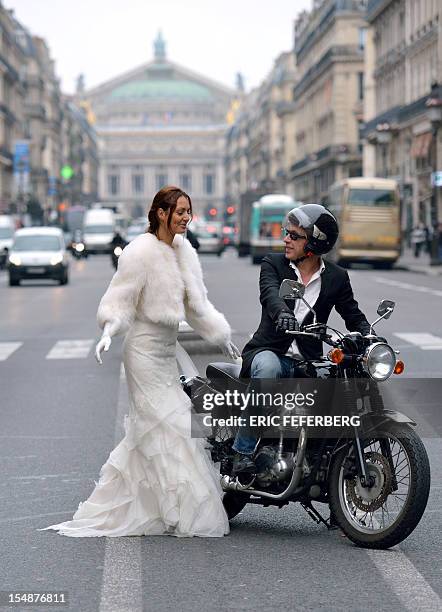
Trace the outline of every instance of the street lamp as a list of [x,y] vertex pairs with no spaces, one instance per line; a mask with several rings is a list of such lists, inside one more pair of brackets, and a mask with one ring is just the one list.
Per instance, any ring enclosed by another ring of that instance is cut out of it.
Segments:
[[382,172],[385,178],[388,176],[387,157],[387,150],[388,146],[392,141],[392,132],[391,127],[389,123],[384,123],[376,125],[376,139],[378,144],[382,145]]
[[433,151],[432,158],[432,165],[431,184],[432,188],[431,203],[431,217],[433,229],[431,251],[431,265],[441,265],[440,252],[440,246],[439,246],[441,230],[439,222],[438,197],[438,188],[440,184],[438,179],[439,175],[438,170],[438,157],[437,153],[438,143],[438,131],[442,121],[442,100],[434,89],[434,93],[426,100],[427,115],[432,127],[432,147]]

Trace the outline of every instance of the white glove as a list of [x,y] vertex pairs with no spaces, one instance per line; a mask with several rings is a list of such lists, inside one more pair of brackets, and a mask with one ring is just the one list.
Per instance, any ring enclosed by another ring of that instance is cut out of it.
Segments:
[[96,346],[95,353],[95,357],[97,361],[101,366],[103,362],[102,363],[101,355],[103,351],[107,352],[109,350],[112,341],[110,336],[107,334],[103,334],[101,338],[98,342]]
[[238,348],[230,341],[220,346],[223,353],[226,357],[230,357],[233,361],[234,360],[238,358],[242,356]]

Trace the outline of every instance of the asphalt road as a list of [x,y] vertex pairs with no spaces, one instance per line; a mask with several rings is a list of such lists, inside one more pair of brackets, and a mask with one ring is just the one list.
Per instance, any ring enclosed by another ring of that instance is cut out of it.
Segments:
[[[387,552],[356,549],[339,531],[329,532],[312,522],[299,505],[292,504],[280,510],[250,506],[232,522],[231,534],[223,539],[127,538],[68,538],[36,529],[71,518],[78,505],[89,496],[102,465],[121,436],[121,422],[127,409],[126,386],[120,370],[121,340],[115,340],[102,368],[93,360],[93,345],[99,334],[94,318],[98,301],[112,275],[109,259],[99,256],[71,264],[71,283],[64,287],[38,281],[9,289],[5,272],[0,272],[0,477],[1,589],[34,591],[65,590],[69,592],[70,608],[50,608],[80,611],[144,611],[281,610],[434,610],[441,609],[441,439],[432,415],[424,414],[420,426],[432,465],[432,488],[427,510],[419,526],[402,544]],[[398,303],[391,319],[378,327],[399,348],[406,365],[406,376],[417,380],[442,376],[441,279],[407,271],[350,270],[354,291],[369,319],[374,319],[378,301],[387,297]],[[210,299],[226,316],[235,331],[234,341],[242,347],[260,319],[257,283],[259,268],[231,252],[220,258],[201,257]],[[183,342],[203,375],[207,362],[224,358],[203,341]],[[418,419],[420,406],[408,405]],[[338,315],[332,319],[337,327],[343,329]]]

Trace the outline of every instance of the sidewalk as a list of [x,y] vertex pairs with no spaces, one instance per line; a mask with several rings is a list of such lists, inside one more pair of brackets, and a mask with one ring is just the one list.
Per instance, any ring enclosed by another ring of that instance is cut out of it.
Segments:
[[419,258],[415,258],[412,249],[405,248],[402,256],[400,257],[395,266],[396,269],[403,269],[415,272],[422,273],[433,276],[437,276],[442,275],[442,265],[438,266],[430,266],[430,258],[427,252],[421,254]]

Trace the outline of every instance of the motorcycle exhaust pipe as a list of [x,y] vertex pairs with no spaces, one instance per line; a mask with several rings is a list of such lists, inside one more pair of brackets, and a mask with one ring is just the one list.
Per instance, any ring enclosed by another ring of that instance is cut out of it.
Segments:
[[282,501],[290,497],[299,485],[302,476],[303,466],[307,441],[306,431],[304,427],[301,428],[296,456],[296,460],[291,479],[286,489],[282,492],[278,494],[268,493],[270,492],[250,488],[250,485],[243,485],[235,478],[233,479],[229,476],[223,476],[221,480],[221,485],[224,491],[230,490],[246,492],[250,494],[275,500]]

